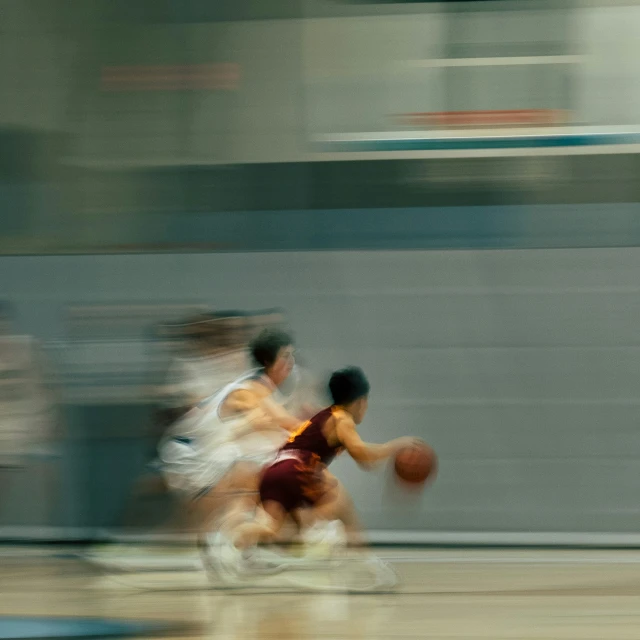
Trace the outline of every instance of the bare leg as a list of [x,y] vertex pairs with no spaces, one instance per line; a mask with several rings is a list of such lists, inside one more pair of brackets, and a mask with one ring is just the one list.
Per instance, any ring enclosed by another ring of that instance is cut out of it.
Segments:
[[313,513],[316,518],[326,520],[340,520],[344,525],[349,544],[355,546],[362,546],[366,544],[362,531],[363,531],[356,512],[352,499],[341,482],[331,474],[327,474],[334,487],[327,499],[314,506]]
[[192,517],[199,535],[204,535],[214,529],[216,521],[222,521],[224,528],[232,528],[246,520],[246,514],[254,511],[258,502],[258,471],[255,465],[242,463],[235,466],[221,481],[205,495],[192,502]]
[[287,513],[281,504],[274,501],[267,501],[258,511],[258,517],[252,522],[242,524],[235,528],[233,532],[233,540],[236,547],[240,549],[246,549],[261,543],[273,541],[282,527],[287,517]]

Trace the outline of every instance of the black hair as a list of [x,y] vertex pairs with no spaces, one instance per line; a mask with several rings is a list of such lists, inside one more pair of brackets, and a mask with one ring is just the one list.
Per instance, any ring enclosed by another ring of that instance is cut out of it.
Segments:
[[285,331],[278,329],[266,328],[250,343],[250,352],[253,359],[257,365],[263,368],[268,368],[274,364],[279,354],[280,350],[293,344],[293,340],[291,335]]
[[334,372],[331,376],[329,382],[329,390],[334,405],[339,405],[343,406],[348,405],[362,397],[368,396],[370,389],[370,384],[363,371],[358,367],[352,366]]

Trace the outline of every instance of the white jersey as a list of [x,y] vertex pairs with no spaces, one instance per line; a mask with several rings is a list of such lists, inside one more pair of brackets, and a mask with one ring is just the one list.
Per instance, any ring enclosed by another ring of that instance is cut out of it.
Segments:
[[169,430],[167,437],[188,442],[195,448],[204,453],[214,450],[218,447],[234,439],[234,435],[245,422],[242,417],[223,419],[220,415],[220,409],[227,398],[235,391],[249,389],[255,376],[255,372],[249,372],[231,383],[226,385],[209,397],[198,404],[173,426]]
[[159,447],[160,458],[170,485],[190,493],[202,493],[219,482],[235,463],[244,460],[251,461],[261,465],[270,463],[288,435],[283,429],[281,435],[265,434],[251,430],[244,416],[223,419],[220,415],[220,409],[231,393],[244,389],[250,389],[259,375],[255,370],[242,376],[194,408],[171,428]]

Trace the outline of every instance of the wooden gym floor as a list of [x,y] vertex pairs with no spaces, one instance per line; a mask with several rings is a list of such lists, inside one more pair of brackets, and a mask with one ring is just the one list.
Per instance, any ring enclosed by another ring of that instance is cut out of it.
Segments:
[[378,554],[392,561],[403,581],[396,594],[384,595],[354,595],[286,593],[236,594],[212,590],[200,572],[144,573],[144,589],[129,575],[129,581],[104,573],[76,556],[61,557],[43,549],[2,547],[0,552],[0,616],[92,616],[107,619],[165,622],[178,626],[168,636],[217,639],[321,640],[389,640],[410,639],[469,640],[479,638],[487,640],[640,640],[640,551],[455,550],[381,549]]

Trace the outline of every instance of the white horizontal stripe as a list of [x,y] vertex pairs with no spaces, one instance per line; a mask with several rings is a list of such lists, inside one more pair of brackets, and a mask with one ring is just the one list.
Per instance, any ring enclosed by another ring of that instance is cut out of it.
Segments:
[[524,56],[490,57],[450,58],[415,60],[407,61],[407,65],[418,67],[436,68],[451,67],[472,67],[495,66],[515,66],[540,65],[578,64],[584,61],[586,57],[579,55],[556,55],[552,56]]
[[322,143],[341,142],[377,142],[416,141],[449,140],[509,140],[515,138],[527,138],[534,139],[553,136],[592,136],[597,137],[605,135],[626,135],[633,136],[640,133],[640,126],[619,126],[584,127],[572,126],[537,127],[533,132],[530,128],[512,128],[496,130],[476,129],[455,130],[447,131],[439,130],[422,133],[415,131],[376,131],[340,134],[326,134],[316,136],[313,141]]

